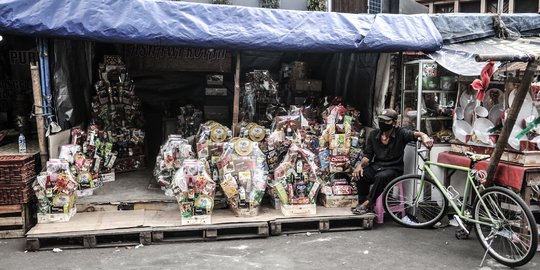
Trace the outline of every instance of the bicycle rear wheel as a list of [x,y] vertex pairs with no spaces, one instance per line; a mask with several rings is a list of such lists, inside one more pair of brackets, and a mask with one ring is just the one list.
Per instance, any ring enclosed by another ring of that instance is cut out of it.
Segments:
[[447,201],[440,190],[435,184],[432,179],[426,177],[422,182],[421,175],[406,175],[397,178],[390,182],[383,193],[383,202],[385,210],[394,221],[406,227],[419,228],[424,228],[431,227],[443,217],[447,206]]
[[[523,265],[530,261],[536,253],[538,236],[538,229],[534,217],[524,201],[518,195],[507,189],[500,187],[490,187],[481,192],[480,197],[475,202],[473,207],[474,211],[474,219],[488,223],[492,225],[475,224],[475,229],[479,240],[482,245],[494,259],[503,264],[510,267],[515,267]],[[480,198],[485,203],[487,210],[480,202]]]

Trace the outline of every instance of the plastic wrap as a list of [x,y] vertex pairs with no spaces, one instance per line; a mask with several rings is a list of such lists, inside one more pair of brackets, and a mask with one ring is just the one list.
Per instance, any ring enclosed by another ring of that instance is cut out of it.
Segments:
[[165,190],[165,194],[169,196],[173,196],[172,187],[171,185],[176,172],[182,167],[185,160],[194,158],[194,154],[192,150],[192,146],[180,135],[169,135],[167,141],[161,146],[159,154],[156,158],[156,162],[153,173],[155,179],[160,186]]
[[302,148],[296,144],[292,144],[280,165],[274,170],[274,181],[272,185],[274,191],[274,195],[278,197],[282,203],[286,205],[311,204],[315,204],[316,200],[316,196],[320,187],[323,183],[319,177],[318,168],[315,162],[316,156],[310,151]]
[[279,104],[278,93],[279,84],[273,80],[268,70],[255,70],[246,74],[246,80],[244,84],[242,96],[241,117],[242,121],[256,121],[261,124],[266,126],[270,123],[266,116],[266,110],[269,104]]
[[207,171],[208,166],[205,161],[190,159],[185,159],[181,167],[174,175],[174,179],[172,185],[172,189],[176,196],[179,205],[182,218],[189,218],[197,216],[211,215],[214,205],[214,195],[216,187],[216,183],[212,180]]
[[203,119],[203,112],[199,109],[196,108],[192,105],[187,105],[179,108],[180,113],[177,117],[177,133],[185,138],[188,138],[197,134],[198,130],[202,123]]
[[218,163],[218,167],[222,179],[220,185],[226,196],[229,204],[234,213],[238,216],[253,216],[258,214],[261,202],[266,188],[268,171],[265,154],[259,149],[258,144],[245,138],[233,138],[228,144]]
[[204,158],[208,160],[214,164],[221,155],[223,151],[223,146],[225,142],[229,141],[232,137],[232,131],[228,128],[214,121],[209,121],[200,126],[196,139],[197,143],[197,155],[199,159]]

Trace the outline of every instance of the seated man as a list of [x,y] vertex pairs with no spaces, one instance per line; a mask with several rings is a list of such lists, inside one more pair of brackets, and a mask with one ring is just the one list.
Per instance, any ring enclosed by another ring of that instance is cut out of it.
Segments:
[[[371,132],[366,141],[364,156],[357,167],[353,171],[353,178],[358,179],[358,186],[359,203],[356,207],[352,209],[354,214],[364,214],[372,211],[372,206],[384,190],[387,184],[395,178],[402,175],[404,165],[403,161],[404,151],[406,144],[421,137],[423,144],[427,147],[431,147],[434,143],[425,133],[406,129],[396,126],[398,116],[397,112],[391,109],[385,109],[379,116],[379,128]],[[371,184],[373,186],[370,191]]]

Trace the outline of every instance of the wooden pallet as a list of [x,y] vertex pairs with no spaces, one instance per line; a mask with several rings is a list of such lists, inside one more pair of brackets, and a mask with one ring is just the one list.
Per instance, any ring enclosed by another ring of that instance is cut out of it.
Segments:
[[31,209],[31,204],[15,204],[13,205],[0,205],[0,239],[7,238],[18,238],[23,237],[28,230],[33,224],[34,221]]
[[155,229],[152,233],[152,243],[175,242],[206,241],[238,239],[265,238],[269,236],[269,226],[267,222],[248,222],[244,223],[224,224],[216,224],[197,226],[188,226],[165,228]]
[[[143,209],[127,211],[100,211],[79,213],[66,223],[38,224],[27,233],[27,248],[32,251],[41,250],[49,250],[56,247],[64,249],[110,247],[172,243],[177,242],[206,241],[214,241],[234,239],[264,238],[274,235],[311,232],[322,232],[371,229],[375,215],[369,214],[360,216],[351,214],[349,209],[327,208],[319,206],[315,216],[308,217],[288,218],[284,217],[280,210],[263,208],[257,217],[237,217],[229,210],[215,210],[212,214],[212,224],[202,225],[190,225],[182,226],[179,210],[161,211]],[[75,227],[79,231],[73,231]]]
[[364,215],[356,215],[334,216],[320,216],[296,218],[280,218],[269,222],[271,233],[273,236],[285,234],[292,234],[310,232],[320,232],[343,231],[359,230],[372,229],[375,216],[374,214],[368,214]]
[[31,251],[46,250],[51,250],[55,248],[66,249],[94,248],[128,246],[135,246],[140,244],[147,245],[151,245],[151,230],[148,228],[130,228],[126,229],[100,230],[88,232],[72,232],[48,234],[42,234],[34,236],[28,236],[26,241],[27,245],[27,250]]

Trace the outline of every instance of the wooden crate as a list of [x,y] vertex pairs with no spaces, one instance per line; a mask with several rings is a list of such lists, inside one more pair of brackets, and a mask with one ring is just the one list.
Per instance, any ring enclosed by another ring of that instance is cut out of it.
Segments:
[[311,216],[316,215],[316,205],[314,204],[289,205],[288,205],[282,204],[281,207],[281,211],[283,215],[288,217],[291,216]]
[[358,203],[358,199],[357,195],[330,195],[322,194],[318,197],[320,198],[320,203],[324,206],[328,208],[337,208],[346,207],[344,208],[355,207]]
[[10,183],[25,182],[34,177],[36,174],[35,158],[34,155],[5,155],[0,157],[0,183]]
[[11,182],[13,183],[0,182],[0,205],[9,205],[27,203],[34,197],[34,192],[32,187],[35,177],[23,182]]
[[[501,162],[513,164],[521,166],[532,167],[540,166],[540,151],[518,151],[511,149],[506,148],[503,153],[500,160]],[[473,145],[464,144],[459,142],[452,142],[450,151],[454,153],[463,154],[466,152],[472,152],[478,154],[483,154],[490,155],[494,152],[494,147],[487,146]]]
[[0,238],[17,238],[24,237],[26,232],[34,225],[34,219],[33,215],[32,204],[15,204],[11,205],[0,205]]

